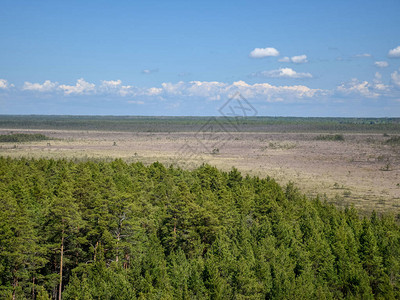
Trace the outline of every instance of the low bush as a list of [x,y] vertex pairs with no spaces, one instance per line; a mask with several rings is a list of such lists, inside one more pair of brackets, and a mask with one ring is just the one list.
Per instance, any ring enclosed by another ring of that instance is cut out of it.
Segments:
[[344,141],[344,136],[341,134],[337,134],[333,135],[320,135],[315,138],[317,140],[335,141]]
[[9,142],[13,143],[18,142],[28,142],[35,141],[50,140],[52,139],[42,134],[23,134],[17,133],[19,134],[14,134],[0,135],[0,142]]

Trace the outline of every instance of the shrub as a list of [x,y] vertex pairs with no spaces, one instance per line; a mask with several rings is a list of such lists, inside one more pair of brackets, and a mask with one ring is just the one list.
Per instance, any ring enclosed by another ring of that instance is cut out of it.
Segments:
[[12,143],[19,142],[28,142],[35,141],[50,140],[52,139],[42,134],[9,134],[7,135],[0,135],[0,142],[8,142]]
[[335,141],[344,141],[344,136],[341,134],[337,134],[333,135],[320,135],[315,138],[317,140]]
[[400,136],[394,136],[396,137],[392,137],[388,139],[385,143],[391,145],[400,145]]

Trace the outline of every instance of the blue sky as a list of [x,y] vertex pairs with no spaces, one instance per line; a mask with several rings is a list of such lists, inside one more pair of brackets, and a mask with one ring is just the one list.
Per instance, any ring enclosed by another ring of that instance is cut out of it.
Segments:
[[37,1],[1,0],[0,16],[0,114],[106,114],[119,115],[219,115],[218,109],[233,95],[238,92],[250,102],[260,115],[277,116],[313,116],[400,117],[400,1],[312,1],[98,1]]

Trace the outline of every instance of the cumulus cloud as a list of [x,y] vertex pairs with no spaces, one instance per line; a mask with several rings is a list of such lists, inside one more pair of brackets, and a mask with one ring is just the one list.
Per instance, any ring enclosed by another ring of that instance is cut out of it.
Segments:
[[10,87],[14,87],[14,85],[9,83],[8,81],[4,79],[0,79],[0,89],[5,89],[3,90],[10,88]]
[[196,95],[196,96],[209,98],[211,100],[218,100],[220,92],[220,91],[224,91],[225,88],[226,90],[227,84],[225,83],[214,81],[208,82],[194,81],[190,81],[189,84],[188,91],[190,95]]
[[[81,78],[73,85],[60,84],[47,80],[42,83],[37,83],[25,82],[21,90],[35,92],[46,93],[50,92],[59,93],[66,95],[106,95],[117,96],[127,98],[127,103],[136,104],[145,104],[146,99],[204,99],[210,101],[219,101],[222,99],[227,99],[234,94],[240,92],[245,98],[269,102],[294,101],[309,99],[322,96],[329,94],[329,91],[318,89],[312,89],[303,85],[281,86],[277,86],[266,83],[261,83],[249,84],[244,81],[237,81],[232,83],[228,83],[215,81],[191,81],[187,82],[181,81],[175,83],[165,82],[158,86],[147,88],[142,88],[131,85],[123,85],[122,80],[104,80],[98,85],[88,82]],[[277,76],[291,76],[299,77],[301,73],[282,69]],[[1,86],[10,86],[5,80],[0,81]]]
[[216,101],[228,98],[239,91],[246,99],[257,99],[270,102],[285,101],[283,100],[294,101],[302,99],[307,99],[319,96],[325,95],[330,92],[319,89],[312,89],[302,85],[286,86],[275,86],[268,83],[263,83],[249,84],[243,81],[236,81],[231,84],[220,82],[214,82],[197,81],[185,82],[181,81],[176,83],[163,83],[161,94],[165,97],[171,96],[176,97],[181,97],[185,98],[194,97],[204,98],[210,101]]
[[350,82],[344,83],[337,87],[337,91],[341,94],[346,95],[359,95],[370,98],[374,98],[380,95],[378,95],[378,94],[373,91],[371,85],[367,82],[369,81],[364,81],[360,82],[359,80],[354,78]]
[[274,70],[257,72],[252,74],[252,76],[257,77],[261,77],[282,78],[298,78],[296,79],[303,78],[312,78],[312,74],[308,73],[300,73],[290,68],[281,68]]
[[[381,81],[382,75],[377,71],[374,78],[372,82],[364,81],[360,81],[355,78],[348,82],[344,83],[337,87],[336,91],[339,95],[352,96],[360,96],[366,98],[377,98],[381,96],[391,97],[395,96],[392,86],[386,85]],[[393,84],[396,81],[392,78]],[[398,79],[400,85],[400,75]]]
[[118,95],[124,97],[133,95],[137,89],[130,85],[122,85],[122,81],[118,79],[119,80],[103,80],[100,86],[96,89],[96,93],[103,93],[113,95]]
[[108,80],[110,81],[103,80],[101,86],[106,87],[115,88],[120,86],[122,82],[121,80]]
[[134,86],[127,85],[125,86],[121,86],[118,92],[118,94],[122,96],[123,97],[128,96],[132,93],[133,87]]
[[34,91],[39,92],[52,92],[56,90],[58,86],[58,83],[50,81],[51,80],[45,80],[43,84],[37,83],[25,82],[22,88],[22,90]]
[[[269,102],[282,102],[291,103],[300,102],[323,101],[331,96],[335,96],[349,99],[354,98],[365,98],[378,99],[383,96],[392,99],[399,99],[400,93],[400,70],[396,70],[391,75],[391,82],[386,84],[382,82],[382,76],[380,72],[376,72],[373,81],[360,81],[356,79],[343,83],[332,90],[314,89],[304,85],[287,85],[279,86],[268,83],[258,83],[250,84],[241,80],[231,83],[215,81],[191,81],[165,82],[158,86],[148,87],[140,87],[125,84],[120,80],[102,80],[98,85],[88,82],[81,78],[73,85],[60,84],[47,80],[42,83],[25,82],[21,88],[12,90],[13,92],[20,91],[39,93],[51,93],[68,96],[108,96],[114,99],[119,97],[125,99],[126,103],[142,105],[154,100],[161,101],[174,99],[180,103],[184,101],[221,101],[230,97],[238,92],[244,97],[252,101]],[[311,73],[301,73],[289,68],[279,68],[281,69],[259,72],[252,75],[278,78],[312,78]],[[6,79],[0,79],[0,89],[6,89],[12,86]]]
[[307,57],[306,55],[297,55],[299,56],[286,57],[288,56],[283,57],[278,60],[280,62],[290,62],[298,64],[305,63],[307,63],[308,62]]
[[390,90],[390,86],[383,84],[381,80],[382,78],[382,77],[381,73],[377,72],[376,71],[373,81],[372,89],[373,87],[378,93],[387,92]]
[[84,95],[100,93],[114,93],[122,95],[124,91],[130,88],[130,86],[122,86],[121,80],[102,80],[100,85],[96,87],[96,85],[88,82],[82,78],[78,79],[75,85],[69,85],[61,84],[47,80],[43,83],[37,83],[25,82],[21,90],[27,91],[40,92],[44,93],[57,92],[62,92],[66,95]]
[[159,88],[154,87],[146,89],[145,93],[143,94],[147,95],[152,96],[160,95],[162,92],[162,88]]
[[391,80],[392,82],[395,86],[400,88],[400,73],[398,71],[394,71],[391,75]]
[[68,85],[60,85],[59,88],[64,91],[64,94],[69,95],[73,94],[82,95],[89,94],[93,92],[95,92],[95,84],[87,82],[82,78],[77,80],[77,82],[74,86]]
[[291,57],[291,61],[294,63],[304,63],[308,62],[307,57],[306,55],[298,55],[300,56],[295,56]]
[[279,55],[279,51],[277,49],[269,47],[265,48],[256,48],[250,52],[249,57],[254,58],[262,58],[272,56],[277,56]]
[[400,46],[397,47],[393,49],[389,50],[388,55],[388,57],[395,58],[400,58]]
[[380,68],[384,68],[389,66],[388,62],[384,61],[377,61],[373,64],[376,66]]
[[269,102],[280,102],[284,100],[289,101],[294,101],[304,99],[309,99],[314,97],[325,96],[330,92],[324,90],[318,89],[312,89],[308,87],[303,85],[283,86],[275,86],[268,83],[257,83],[252,85],[248,84],[243,81],[239,81],[233,83],[227,90],[231,93],[238,91],[245,97],[249,99],[265,99]]
[[223,93],[227,86],[227,84],[225,83],[214,81],[209,82],[205,81],[195,81],[185,82],[181,81],[177,83],[162,83],[162,89],[157,91],[160,95],[161,93],[174,96],[201,97],[211,100],[218,100],[220,94]]

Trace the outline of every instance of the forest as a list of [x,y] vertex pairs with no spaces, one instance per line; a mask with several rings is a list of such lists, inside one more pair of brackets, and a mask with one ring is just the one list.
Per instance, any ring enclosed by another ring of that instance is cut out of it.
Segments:
[[139,162],[127,163],[119,159],[110,162],[91,160],[16,159],[0,157],[0,299],[343,299],[389,299],[400,298],[400,234],[399,213],[379,215],[373,211],[368,217],[361,217],[354,207],[340,209],[317,198],[310,199],[301,194],[292,183],[280,187],[272,178],[244,176],[234,168],[227,172],[206,164],[190,171],[156,162],[147,166]]
[[75,130],[83,130],[139,132],[195,132],[212,120],[223,126],[225,131],[235,131],[239,130],[245,132],[249,131],[254,132],[302,132],[306,131],[319,132],[368,132],[397,134],[400,130],[400,118],[345,118],[323,117],[270,117],[266,116],[246,117],[236,117],[218,116],[214,117],[174,116],[93,116],[43,115],[0,115],[0,128],[11,129],[26,129]]

